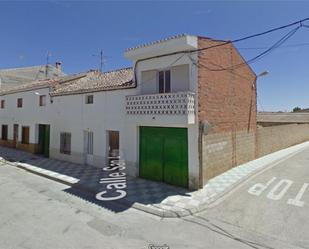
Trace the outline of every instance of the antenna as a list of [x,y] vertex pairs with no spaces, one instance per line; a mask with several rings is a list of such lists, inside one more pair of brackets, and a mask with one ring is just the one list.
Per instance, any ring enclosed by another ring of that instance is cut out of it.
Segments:
[[106,62],[106,58],[108,57],[104,56],[104,53],[102,49],[101,50],[99,54],[100,55],[94,54],[91,56],[99,56],[100,60],[100,67],[99,67],[101,74],[103,71],[103,66],[104,66]]
[[51,54],[49,50],[48,50],[46,58],[46,64],[45,68],[46,66],[45,71],[45,77],[47,80],[48,76],[48,71],[49,61]]

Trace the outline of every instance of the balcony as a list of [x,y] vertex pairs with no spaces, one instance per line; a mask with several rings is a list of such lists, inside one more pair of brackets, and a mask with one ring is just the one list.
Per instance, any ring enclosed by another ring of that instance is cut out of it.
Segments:
[[152,116],[150,117],[160,116],[163,118],[172,117],[180,119],[185,119],[187,123],[194,123],[195,111],[195,94],[191,92],[178,92],[174,93],[168,93],[154,94],[140,95],[126,96],[126,111],[127,115],[142,116]]

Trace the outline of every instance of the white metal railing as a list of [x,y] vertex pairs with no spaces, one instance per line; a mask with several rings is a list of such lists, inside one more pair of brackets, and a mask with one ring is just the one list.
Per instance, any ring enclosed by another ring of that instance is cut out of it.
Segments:
[[177,92],[175,93],[162,93],[154,94],[140,95],[126,96],[126,113],[130,115],[189,115],[195,113],[194,108],[195,110],[194,102],[195,104],[195,94],[192,92]]

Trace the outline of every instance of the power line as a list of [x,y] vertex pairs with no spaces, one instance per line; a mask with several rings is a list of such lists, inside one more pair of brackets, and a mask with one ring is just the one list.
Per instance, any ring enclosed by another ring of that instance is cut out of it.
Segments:
[[226,45],[228,44],[240,42],[249,39],[257,37],[264,35],[296,25],[299,24],[298,28],[300,27],[304,27],[309,28],[309,26],[302,23],[309,20],[309,17],[288,24],[286,25],[280,26],[276,28],[270,29],[266,31],[258,33],[241,38],[225,42],[211,46],[208,47],[191,50],[186,50],[170,53],[165,54],[137,60],[135,63],[134,70],[134,77],[137,84],[136,69],[139,62],[156,58],[159,58],[172,55],[184,53],[192,53],[210,49]]
[[309,28],[309,26],[304,24],[300,24],[304,27]]
[[[308,43],[301,43],[291,44],[283,46],[280,46],[280,48],[284,48],[297,47],[307,46],[309,45],[309,41]],[[237,47],[238,50],[255,50],[266,49],[269,47]]]
[[270,47],[261,53],[250,59],[246,61],[229,67],[217,69],[212,69],[208,68],[208,70],[213,71],[223,71],[227,70],[236,69],[244,65],[250,64],[254,62],[255,62],[268,54],[274,50],[279,47],[283,44],[297,32],[301,26],[299,26],[294,29],[290,31]]
[[223,46],[230,43],[235,43],[243,41],[249,39],[257,37],[264,35],[280,30],[293,26],[297,25],[298,23],[298,27],[305,27],[309,28],[309,26],[308,26],[302,23],[309,20],[309,16],[308,18],[302,19],[298,21],[285,25],[275,28],[259,33],[258,33],[241,38],[229,41],[224,42],[224,43],[204,48],[202,48],[194,50],[195,51],[200,51],[205,50],[216,47]]

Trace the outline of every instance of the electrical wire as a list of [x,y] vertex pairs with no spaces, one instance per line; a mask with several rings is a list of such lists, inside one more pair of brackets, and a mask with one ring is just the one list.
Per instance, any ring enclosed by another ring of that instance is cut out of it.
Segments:
[[235,43],[243,41],[249,39],[257,37],[264,35],[280,30],[293,26],[297,25],[298,23],[298,27],[305,27],[309,28],[307,25],[303,24],[304,21],[308,21],[309,19],[309,17],[308,17],[292,23],[275,28],[259,33],[258,33],[241,38],[229,41],[224,42],[224,43],[204,48],[202,48],[194,50],[195,51],[201,51],[225,45],[231,43]]
[[[175,64],[187,54],[185,54],[183,53],[182,55],[178,57],[178,58],[168,65],[161,68],[156,68],[155,71],[166,70],[166,68],[172,67]],[[146,84],[151,83],[157,78],[157,75],[155,75],[155,76],[151,78],[146,80],[147,81],[144,81],[136,86],[136,88],[140,87]]]
[[255,62],[268,54],[274,50],[279,47],[283,44],[297,32],[301,27],[302,26],[299,26],[290,31],[270,47],[261,53],[250,59],[246,61],[229,67],[217,69],[214,69],[208,68],[208,70],[213,71],[222,71],[236,69],[242,66],[247,65],[248,65]]
[[308,28],[309,28],[309,26],[302,23],[301,24],[302,26]]
[[[303,43],[291,44],[283,46],[280,46],[280,48],[289,48],[298,47],[307,46],[309,45],[309,41],[308,43]],[[269,47],[237,47],[238,50],[257,50],[266,49]]]
[[264,35],[296,25],[298,24],[298,28],[300,27],[304,27],[308,28],[309,26],[302,23],[309,20],[309,17],[288,24],[262,32],[251,35],[241,38],[229,41],[223,42],[222,43],[207,47],[191,50],[178,51],[176,52],[164,54],[142,59],[140,59],[135,62],[134,71],[134,78],[136,82],[136,86],[137,84],[137,78],[136,71],[138,64],[142,61],[148,60],[156,58],[159,58],[172,55],[184,53],[193,53],[218,47],[226,45],[231,43],[235,43],[243,41],[249,39],[257,37]]

